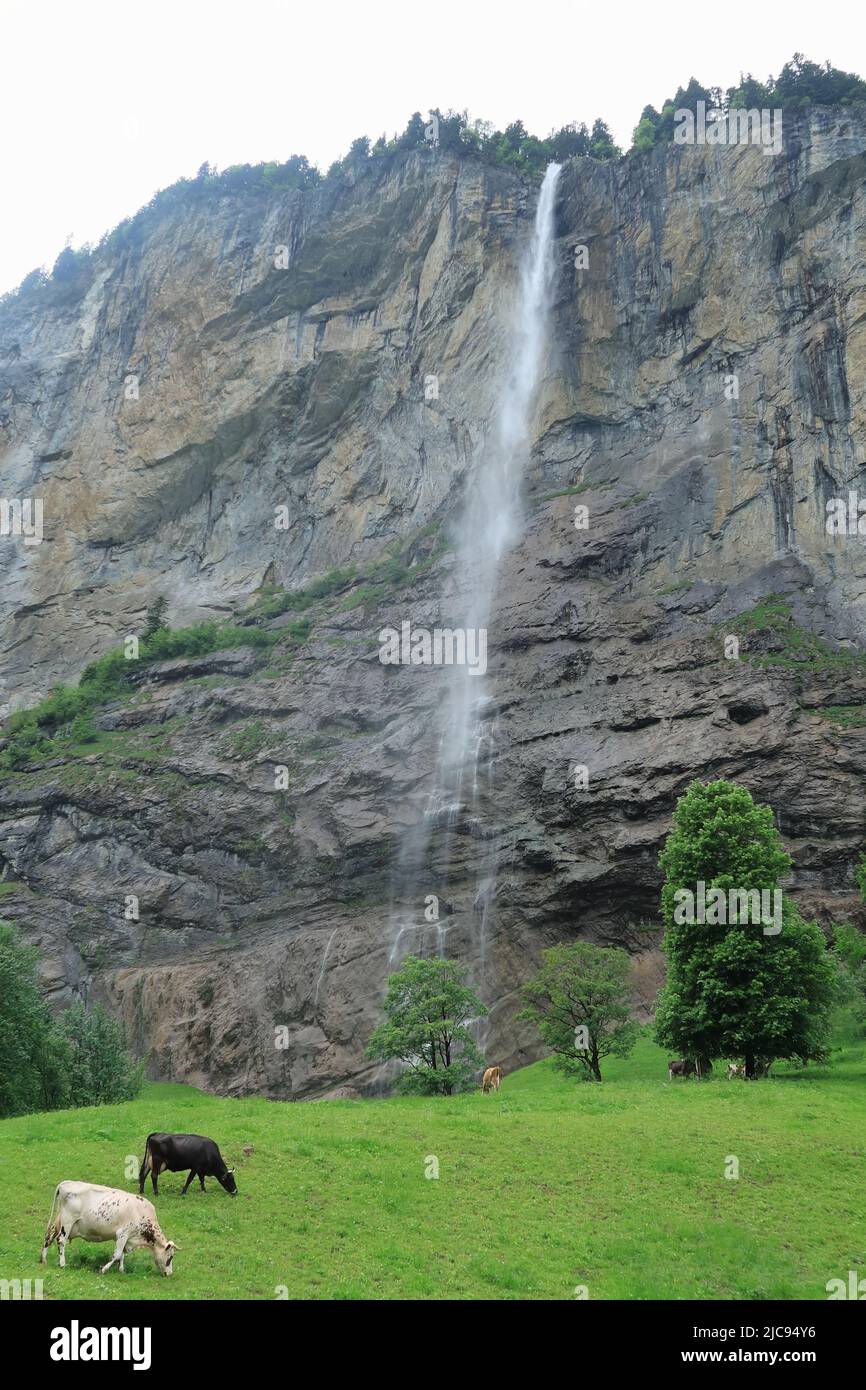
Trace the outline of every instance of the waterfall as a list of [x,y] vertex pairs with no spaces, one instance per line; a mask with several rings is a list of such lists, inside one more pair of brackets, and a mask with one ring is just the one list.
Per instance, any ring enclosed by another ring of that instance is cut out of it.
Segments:
[[[519,295],[507,329],[506,367],[493,409],[489,434],[480,450],[456,533],[457,547],[454,580],[462,608],[447,625],[485,632],[491,617],[499,566],[504,553],[515,543],[522,529],[521,483],[529,457],[533,403],[543,364],[554,277],[554,211],[559,165],[549,165],[542,181],[531,239],[521,261]],[[485,827],[481,810],[485,796],[492,788],[498,729],[486,675],[472,674],[468,665],[450,667],[434,779],[420,823],[404,836],[397,878],[422,893],[440,893],[447,886],[452,837],[459,827],[483,841],[473,897],[476,989],[484,995],[489,922],[496,896],[500,849],[495,830]],[[389,970],[410,950],[419,951],[429,942],[429,927],[418,908],[416,898],[411,915],[392,911]],[[444,831],[444,865],[437,862],[436,883],[431,882],[430,839],[435,829]],[[439,920],[435,924],[435,950],[445,955],[448,926]],[[479,1026],[479,1041],[484,1045],[486,1030]]]
[[[472,481],[458,533],[457,584],[470,596],[465,621],[466,629],[486,628],[490,619],[498,569],[503,553],[517,540],[521,527],[521,484],[530,449],[531,410],[543,360],[553,280],[553,239],[555,195],[560,166],[551,163],[545,174],[538,202],[531,241],[522,262],[520,295],[510,331],[509,370],[501,386],[494,414],[492,434],[481,454],[480,464]],[[468,792],[471,801],[477,797],[477,777],[490,739],[481,716],[489,697],[482,677],[470,674],[468,666],[455,667],[439,767],[443,793],[451,786],[451,804],[462,804],[466,790],[463,777],[469,768],[473,780]]]

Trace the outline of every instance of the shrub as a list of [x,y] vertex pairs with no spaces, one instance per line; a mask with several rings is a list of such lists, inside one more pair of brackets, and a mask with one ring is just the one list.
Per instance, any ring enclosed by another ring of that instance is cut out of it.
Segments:
[[67,1104],[77,1107],[114,1103],[134,1099],[140,1092],[143,1080],[143,1064],[134,1063],[127,1050],[123,1024],[113,1019],[98,1005],[88,1012],[79,1002],[66,1010],[61,1019],[61,1031],[67,1045],[66,1056]]

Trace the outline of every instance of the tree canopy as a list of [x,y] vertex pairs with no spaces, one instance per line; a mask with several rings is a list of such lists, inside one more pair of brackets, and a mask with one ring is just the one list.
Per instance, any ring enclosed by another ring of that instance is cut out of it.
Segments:
[[833,67],[828,61],[822,64],[813,63],[796,53],[783,67],[777,78],[769,77],[762,83],[751,74],[741,75],[739,83],[723,92],[720,87],[705,87],[693,77],[657,110],[651,105],[645,106],[633,135],[633,151],[640,152],[651,150],[654,145],[672,142],[675,112],[686,109],[696,114],[698,101],[703,101],[707,112],[734,109],[803,109],[813,105],[833,107],[866,103],[866,82],[856,75]]
[[836,970],[819,927],[803,920],[793,903],[781,896],[781,931],[767,935],[760,924],[746,920],[716,920],[712,913],[702,921],[681,921],[679,890],[720,889],[725,895],[754,890],[774,892],[790,865],[768,807],[756,805],[747,789],[722,780],[707,784],[695,782],[677,804],[672,831],[659,860],[665,872],[662,899],[667,977],[656,1010],[657,1041],[690,1058],[744,1057],[748,1075],[754,1075],[758,1061],[768,1062],[780,1057],[819,1058],[825,1055],[836,985]]
[[390,976],[385,1003],[385,1020],[374,1032],[368,1044],[367,1056],[384,1061],[399,1061],[405,1066],[394,1088],[403,1093],[449,1095],[470,1085],[483,1060],[468,1026],[470,1021],[487,1015],[487,1010],[466,984],[466,969],[451,959],[424,959],[408,956],[398,971]]
[[637,1036],[637,1026],[629,1017],[629,958],[622,948],[604,948],[585,941],[545,949],[541,969],[523,988],[522,995],[526,1007],[519,1016],[535,1023],[543,1040],[555,1055],[557,1068],[569,1075],[577,1075],[588,1080],[601,1081],[600,1060],[608,1055],[627,1056]]

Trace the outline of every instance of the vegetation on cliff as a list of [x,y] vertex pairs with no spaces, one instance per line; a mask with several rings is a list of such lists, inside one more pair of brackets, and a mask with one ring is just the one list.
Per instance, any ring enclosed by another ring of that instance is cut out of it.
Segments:
[[[292,154],[287,160],[229,166],[221,171],[205,161],[192,178],[182,178],[154,195],[144,207],[103,236],[97,247],[63,248],[51,271],[35,268],[16,289],[0,297],[0,303],[37,299],[40,304],[60,306],[80,300],[92,283],[94,251],[140,248],[153,217],[176,207],[228,196],[250,196],[309,190],[355,180],[397,156],[413,150],[430,150],[434,140],[439,151],[537,178],[551,161],[561,163],[578,156],[606,162],[622,155],[604,118],[597,117],[589,128],[585,122],[572,122],[542,137],[530,133],[519,118],[500,130],[485,120],[471,118],[468,112],[435,108],[426,119],[418,112],[413,113],[402,132],[390,138],[383,134],[373,141],[366,134],[353,140],[345,157],[332,163],[325,175],[303,155]],[[866,106],[866,81],[826,63],[813,63],[797,52],[774,79],[771,75],[763,83],[749,74],[724,93],[720,87],[705,87],[693,77],[658,109],[645,105],[634,133],[631,153],[643,153],[672,139],[676,109],[695,110],[701,100],[708,111],[732,108],[801,110],[813,106]]]
[[706,112],[742,109],[780,109],[784,112],[820,105],[830,107],[866,104],[866,82],[856,75],[834,67],[828,62],[817,64],[797,53],[783,66],[777,78],[769,77],[763,83],[749,74],[741,77],[739,84],[723,93],[720,87],[705,87],[692,77],[685,88],[680,85],[674,97],[664,102],[660,112],[650,105],[645,106],[633,136],[633,151],[644,152],[658,144],[670,142],[673,138],[675,114],[679,109],[696,113],[698,101],[704,102]]
[[64,740],[76,743],[89,741],[95,734],[91,720],[94,711],[106,702],[131,695],[144,670],[158,661],[203,655],[240,646],[271,647],[279,637],[255,627],[243,627],[227,622],[207,621],[176,631],[161,626],[140,637],[137,656],[131,657],[125,648],[114,648],[84,670],[77,686],[60,685],[35,707],[14,713],[6,724],[4,745],[0,754],[0,772],[22,767],[34,759],[64,753]]

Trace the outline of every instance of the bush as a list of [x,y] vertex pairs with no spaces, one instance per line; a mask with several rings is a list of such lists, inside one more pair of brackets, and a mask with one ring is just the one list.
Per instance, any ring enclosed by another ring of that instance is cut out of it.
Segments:
[[211,620],[175,631],[159,626],[150,635],[141,637],[138,660],[127,660],[123,649],[115,649],[84,669],[77,687],[57,686],[45,700],[30,710],[16,712],[7,723],[7,744],[0,755],[0,771],[24,768],[29,762],[63,752],[61,747],[54,748],[55,737],[76,742],[90,742],[97,736],[90,717],[98,706],[129,693],[133,689],[134,677],[151,662],[182,657],[195,657],[241,645],[266,648],[278,641],[280,636],[260,629]]
[[23,944],[15,928],[0,922],[0,1117],[73,1106],[77,1107],[132,1100],[140,1093],[143,1077],[143,1064],[135,1064],[127,1052],[124,1028],[98,1006],[88,1012],[80,1002],[64,1012],[57,1024],[51,1017],[38,982],[38,950]]
[[67,1104],[76,1107],[113,1103],[134,1099],[140,1092],[143,1080],[143,1064],[135,1064],[127,1052],[125,1030],[121,1023],[113,1019],[98,1005],[88,1012],[79,1002],[66,1010],[61,1019],[61,1031],[67,1045],[66,1056]]

